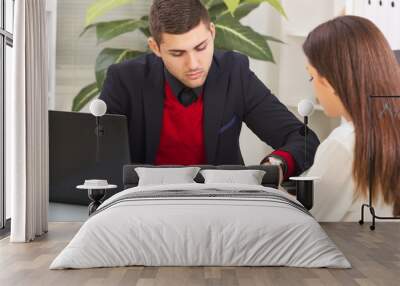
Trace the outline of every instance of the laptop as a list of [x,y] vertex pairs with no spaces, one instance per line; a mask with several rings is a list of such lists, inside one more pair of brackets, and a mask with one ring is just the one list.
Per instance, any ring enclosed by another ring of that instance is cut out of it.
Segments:
[[98,144],[96,133],[96,118],[90,113],[67,112],[61,111],[49,111],[49,173],[50,177],[49,188],[49,200],[52,202],[75,204],[88,205],[90,201],[86,190],[77,190],[76,186],[83,184],[86,179],[107,179],[109,184],[116,184],[118,188],[108,191],[106,197],[107,198],[123,189],[123,165],[130,163],[130,158],[127,120],[125,116],[117,115],[105,115],[100,118],[100,123],[104,131],[103,135],[99,137]]

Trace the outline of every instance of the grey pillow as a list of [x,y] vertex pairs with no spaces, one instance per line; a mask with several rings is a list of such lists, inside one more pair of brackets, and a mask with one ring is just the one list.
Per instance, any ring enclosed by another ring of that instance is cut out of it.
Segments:
[[197,167],[184,167],[170,168],[172,167],[164,168],[154,168],[138,167],[134,169],[138,175],[139,179],[138,185],[140,186],[155,185],[176,184],[195,183],[194,179],[201,168]]
[[204,177],[205,183],[233,183],[238,184],[257,185],[262,185],[262,180],[266,172],[262,170],[203,170],[199,172]]

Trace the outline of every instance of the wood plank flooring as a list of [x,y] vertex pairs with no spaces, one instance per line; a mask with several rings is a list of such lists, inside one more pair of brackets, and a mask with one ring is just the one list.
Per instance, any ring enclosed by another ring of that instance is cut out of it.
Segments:
[[332,239],[344,253],[352,264],[353,268],[348,270],[336,269],[312,269],[281,267],[132,267],[77,270],[48,270],[49,265],[58,253],[63,249],[80,227],[82,223],[50,223],[48,234],[29,244],[10,244],[8,238],[0,240],[0,286],[33,285],[71,286],[80,285],[126,285],[147,286],[212,285],[242,286],[281,285],[359,285],[363,286],[378,285],[386,286],[395,285],[400,286],[400,223],[378,222],[377,229],[373,232],[369,230],[368,225],[360,226],[356,223],[331,223],[322,225]]

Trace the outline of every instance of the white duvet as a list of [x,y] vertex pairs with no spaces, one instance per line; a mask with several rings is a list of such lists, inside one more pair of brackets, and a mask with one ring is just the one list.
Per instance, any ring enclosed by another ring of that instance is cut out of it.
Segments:
[[[158,266],[279,266],[349,268],[350,264],[313,217],[306,212],[284,201],[288,199],[299,204],[296,200],[281,191],[260,186],[223,184],[180,184],[172,185],[137,187],[125,190],[108,199],[99,207],[98,212],[87,220],[72,240],[50,265],[50,269],[108,267],[135,265]],[[188,191],[200,193],[219,192],[262,191],[271,195],[272,199],[254,197],[236,196],[219,197],[207,196],[178,196],[170,197],[129,199],[129,196],[145,195],[150,192],[164,192],[173,190]]]

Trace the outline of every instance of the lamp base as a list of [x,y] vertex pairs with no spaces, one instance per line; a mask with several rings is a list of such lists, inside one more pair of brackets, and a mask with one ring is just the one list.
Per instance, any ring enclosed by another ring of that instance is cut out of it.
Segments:
[[105,196],[106,190],[104,189],[88,189],[88,196],[91,201],[88,208],[89,210],[89,216],[94,212],[97,210],[97,209],[101,204],[102,203]]
[[363,204],[361,207],[361,219],[359,220],[359,224],[362,225],[364,224],[364,209],[365,207],[369,208],[372,218],[372,223],[370,226],[370,230],[375,230],[376,220],[376,219],[385,220],[400,220],[400,217],[385,217],[377,216],[375,212],[375,210],[373,206],[369,204]]
[[313,206],[314,196],[314,180],[318,180],[320,178],[316,177],[290,177],[291,180],[296,181],[296,199],[303,204],[303,205],[307,210],[311,210]]
[[313,181],[307,181],[303,180],[305,181],[296,181],[296,197],[298,201],[302,203],[304,207],[308,210],[312,209],[313,205],[314,195],[313,197],[314,191],[313,187],[314,183]]

